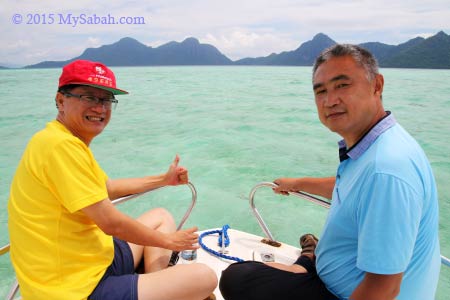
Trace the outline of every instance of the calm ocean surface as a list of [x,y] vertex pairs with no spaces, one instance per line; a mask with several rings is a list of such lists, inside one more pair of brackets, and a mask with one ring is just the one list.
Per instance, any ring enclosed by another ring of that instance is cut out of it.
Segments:
[[[311,67],[157,67],[121,68],[115,67],[119,87],[130,91],[130,95],[118,97],[119,103],[106,130],[91,145],[97,160],[111,178],[138,176],[165,172],[176,153],[180,155],[182,165],[189,169],[191,181],[198,190],[198,203],[186,225],[205,229],[224,225],[262,235],[261,231],[250,210],[247,198],[252,187],[260,181],[270,181],[283,176],[334,176],[338,164],[337,143],[339,136],[328,131],[317,118],[311,87]],[[440,195],[440,237],[442,254],[450,258],[450,70],[435,70],[383,69],[385,84],[383,99],[385,108],[392,111],[398,121],[415,137],[425,150],[434,170]],[[7,220],[7,202],[11,180],[23,150],[31,136],[57,115],[54,100],[60,69],[39,70],[0,70],[0,246],[8,243]],[[276,196],[267,187],[256,194],[256,205],[275,237],[280,240],[297,246],[299,234],[309,232],[320,234],[327,210],[297,198]],[[134,202],[121,205],[120,209],[134,216],[153,207],[165,206],[180,220],[192,197],[187,186],[163,189],[147,195]],[[12,268],[7,255],[0,258],[0,298],[4,298],[13,279]],[[437,299],[450,299],[450,268],[442,267]]]

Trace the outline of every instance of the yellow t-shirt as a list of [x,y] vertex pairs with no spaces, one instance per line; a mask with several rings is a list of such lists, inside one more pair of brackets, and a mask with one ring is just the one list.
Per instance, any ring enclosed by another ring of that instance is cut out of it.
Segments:
[[11,259],[20,285],[22,298],[26,300],[45,300],[58,299],[75,300],[86,299],[93,290],[113,260],[114,252],[112,237],[103,233],[80,209],[100,201],[108,197],[106,185],[107,176],[98,164],[89,148],[79,139],[71,134],[62,124],[55,120],[47,124],[46,128],[34,135],[28,145],[19,164],[12,183],[8,205]]

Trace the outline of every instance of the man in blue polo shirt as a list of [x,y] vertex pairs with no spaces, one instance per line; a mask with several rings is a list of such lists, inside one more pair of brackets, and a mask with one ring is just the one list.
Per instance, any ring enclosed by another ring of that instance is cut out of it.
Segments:
[[434,299],[439,274],[440,264],[438,233],[438,203],[435,181],[429,162],[417,142],[398,124],[390,113],[385,111],[382,104],[383,78],[378,72],[375,61],[368,51],[352,46],[336,46],[318,58],[314,67],[313,84],[317,108],[321,122],[330,129],[344,138],[340,143],[340,163],[335,180],[332,197],[333,203],[321,239],[316,250],[318,274],[330,291],[342,298],[359,299]]
[[[365,300],[397,299],[402,300],[434,300],[440,269],[440,255],[438,235],[438,203],[436,185],[430,165],[420,146],[396,121],[392,114],[384,110],[382,100],[384,81],[383,76],[379,74],[376,59],[367,51],[355,45],[335,45],[322,53],[317,59],[313,68],[313,88],[320,121],[328,128],[343,138],[339,143],[340,163],[335,177],[323,178],[280,178],[274,181],[279,185],[274,191],[283,195],[293,191],[303,191],[332,199],[332,205],[316,251],[316,269],[306,265],[302,275],[297,274],[297,284],[289,287],[298,295],[305,291],[305,299],[336,299],[324,292],[328,291],[340,299]],[[285,282],[294,273],[299,273],[298,264],[291,266],[272,266],[279,270],[270,272],[269,266],[252,276],[248,266],[239,279],[244,282],[251,282],[255,290],[259,289],[258,284],[260,273],[265,275],[264,294],[269,294],[277,290],[276,286],[266,282],[276,282],[283,277]],[[232,296],[225,299],[240,299],[233,296],[236,290],[230,289],[226,281],[229,275],[227,270],[221,280],[221,289]],[[234,276],[244,267],[230,266]],[[245,293],[252,295],[251,288],[247,284]],[[312,294],[310,286],[316,286]],[[274,280],[267,280],[272,275]]]

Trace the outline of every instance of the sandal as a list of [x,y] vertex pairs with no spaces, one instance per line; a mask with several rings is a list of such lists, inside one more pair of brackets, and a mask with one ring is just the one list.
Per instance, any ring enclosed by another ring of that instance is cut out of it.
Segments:
[[312,260],[314,261],[315,259],[315,254],[314,254],[318,241],[317,237],[316,237],[312,234],[305,234],[300,237],[300,247],[302,248],[301,255],[302,256],[306,256]]

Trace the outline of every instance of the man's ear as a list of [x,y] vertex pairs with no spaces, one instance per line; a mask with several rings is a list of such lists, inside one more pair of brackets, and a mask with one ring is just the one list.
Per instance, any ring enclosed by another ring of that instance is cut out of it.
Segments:
[[56,106],[59,112],[62,112],[64,109],[64,104],[65,98],[63,94],[59,92],[57,92],[55,99]]
[[384,84],[384,79],[383,75],[379,74],[377,74],[375,78],[375,85],[374,94],[379,96],[381,99],[383,90]]

